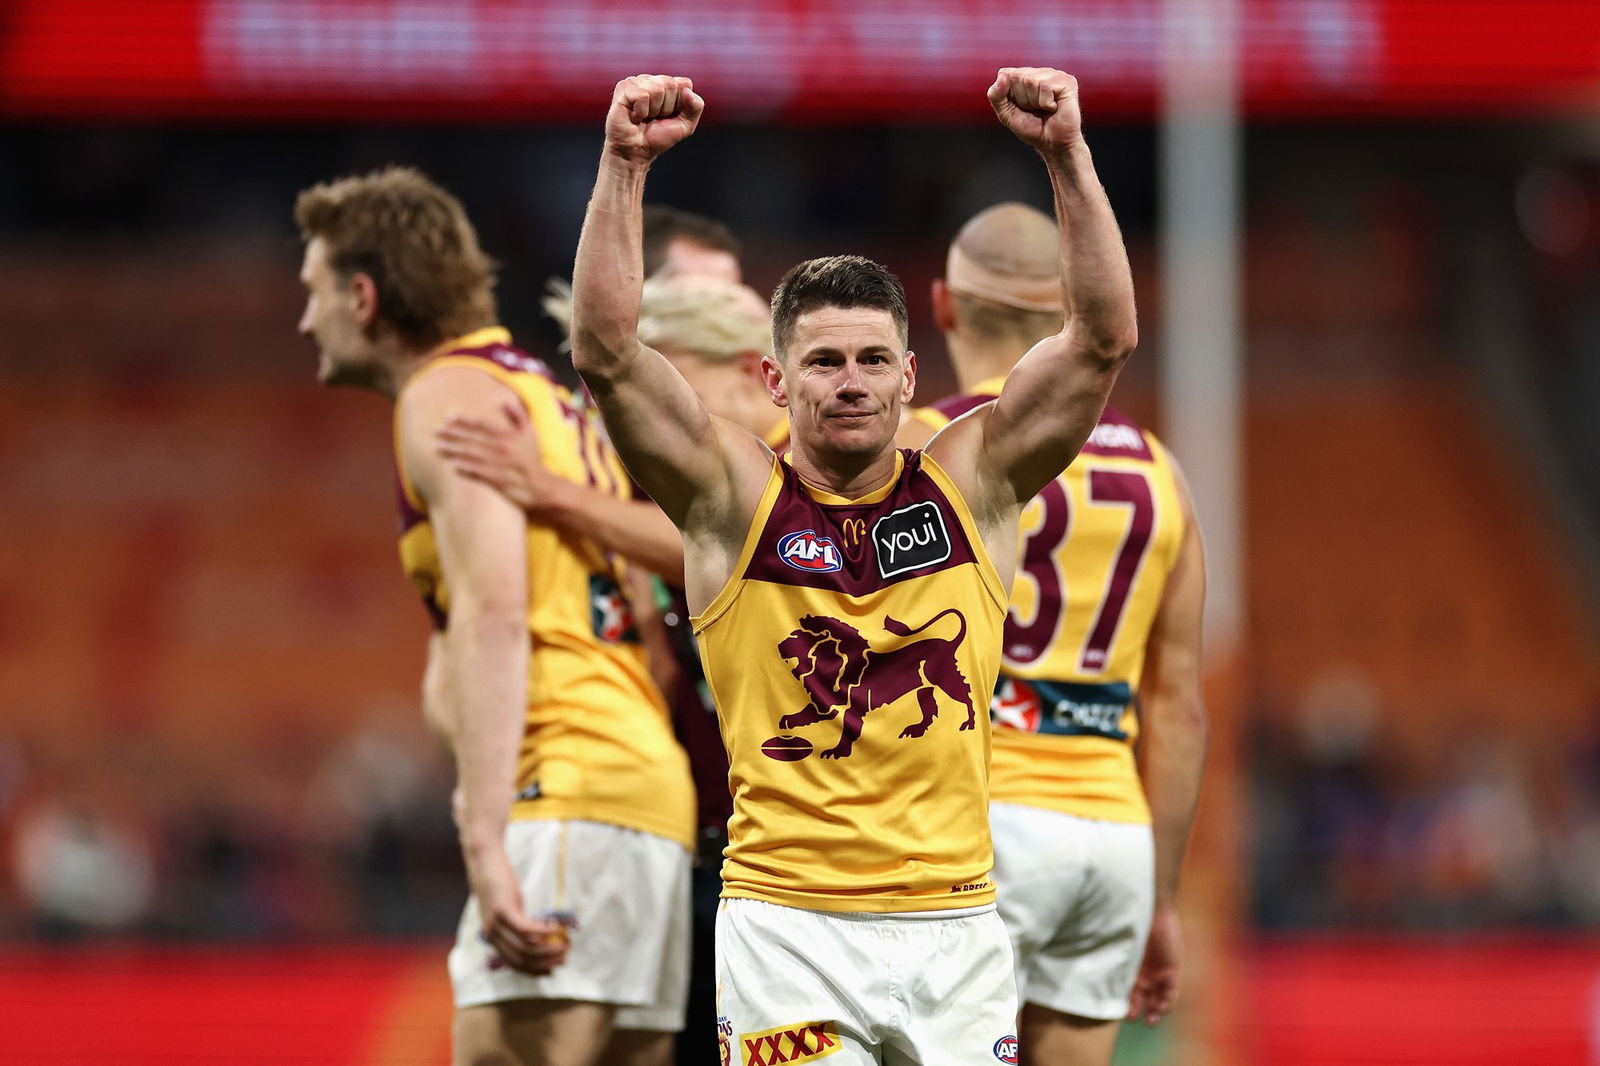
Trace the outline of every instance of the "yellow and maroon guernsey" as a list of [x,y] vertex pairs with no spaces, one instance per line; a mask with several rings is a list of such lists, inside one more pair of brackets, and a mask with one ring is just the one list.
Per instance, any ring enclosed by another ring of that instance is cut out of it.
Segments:
[[[1146,644],[1184,534],[1185,519],[1175,470],[1168,454],[1151,434],[1109,406],[1073,464],[1027,505],[1021,521],[1022,544],[1005,631],[1003,666],[991,707],[995,727],[991,799],[1108,821],[1147,824],[1151,819],[1133,754],[1139,727],[1137,696],[1145,660]],[[914,413],[935,428],[997,397],[1003,378]]]
[[961,495],[936,463],[921,452],[897,452],[895,475],[884,487],[856,500],[838,497],[805,483],[785,461],[777,459],[732,577],[694,624],[729,754],[734,806],[723,873],[725,895],[820,910],[895,913],[971,907],[993,902],[992,857],[986,805],[990,744],[984,701],[995,683],[1005,606],[1004,590]]
[[[620,580],[619,564],[587,539],[530,522],[526,532],[530,647],[527,726],[520,756],[514,819],[560,818],[592,820],[643,831],[693,846],[694,800],[685,754],[674,738],[663,699],[651,678]],[[577,402],[540,361],[512,347],[508,332],[494,327],[449,342],[406,385],[442,366],[466,366],[488,374],[511,389],[525,407],[539,443],[541,462],[556,475],[623,496],[629,484],[590,407]],[[397,440],[396,455],[401,526],[400,559],[439,629],[447,627],[450,598],[427,511],[405,473]]]

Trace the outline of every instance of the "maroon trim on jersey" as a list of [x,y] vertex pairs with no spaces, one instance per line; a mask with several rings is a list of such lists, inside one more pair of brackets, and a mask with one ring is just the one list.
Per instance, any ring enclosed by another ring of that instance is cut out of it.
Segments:
[[1130,458],[1154,462],[1154,457],[1142,427],[1116,409],[1108,405],[1104,410],[1097,425],[1079,454]]
[[869,504],[825,504],[812,499],[792,467],[779,461],[783,482],[742,578],[779,584],[823,589],[851,596],[864,595],[897,581],[924,576],[978,561],[958,513],[936,483],[921,467],[921,452],[903,448],[904,465],[899,479],[884,500]]
[[947,397],[932,404],[931,408],[952,421],[995,398],[993,395],[979,394],[969,394]]
[[542,360],[514,346],[500,343],[495,343],[478,347],[455,349],[442,353],[435,358],[450,358],[457,357],[480,358],[493,363],[508,371],[532,374],[551,381],[556,381],[554,374]]
[[417,525],[427,521],[427,516],[413,505],[406,491],[403,479],[396,462],[394,473],[394,482],[397,506],[400,520],[400,533],[403,535]]

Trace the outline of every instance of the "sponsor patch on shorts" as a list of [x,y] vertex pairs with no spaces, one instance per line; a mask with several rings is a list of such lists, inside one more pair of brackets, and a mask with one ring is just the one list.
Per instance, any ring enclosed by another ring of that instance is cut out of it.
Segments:
[[840,1048],[833,1022],[810,1022],[793,1025],[780,1026],[764,1032],[740,1035],[741,1053],[741,1066],[781,1066],[813,1062],[829,1056]]

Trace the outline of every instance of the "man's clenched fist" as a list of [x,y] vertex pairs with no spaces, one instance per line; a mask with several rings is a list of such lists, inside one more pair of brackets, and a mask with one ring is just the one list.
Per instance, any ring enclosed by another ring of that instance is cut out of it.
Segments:
[[637,161],[648,162],[693,133],[704,108],[704,102],[693,90],[693,84],[690,78],[659,75],[637,75],[617,82],[606,123],[606,145],[608,150]]
[[988,89],[988,97],[1000,122],[1025,143],[1041,151],[1069,148],[1081,139],[1081,122],[1076,78],[1057,69],[1032,67],[1014,68],[999,69],[995,83]]

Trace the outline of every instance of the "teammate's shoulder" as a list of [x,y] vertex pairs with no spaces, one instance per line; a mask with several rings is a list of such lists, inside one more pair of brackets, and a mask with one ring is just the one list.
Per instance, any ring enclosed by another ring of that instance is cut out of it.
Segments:
[[956,394],[934,402],[925,409],[934,412],[946,422],[954,420],[995,399],[993,395],[980,393]]
[[431,361],[411,377],[399,394],[398,403],[401,408],[410,409],[433,406],[446,401],[470,401],[475,398],[489,398],[503,395],[508,388],[514,389],[511,378],[493,372],[486,366],[442,356]]

